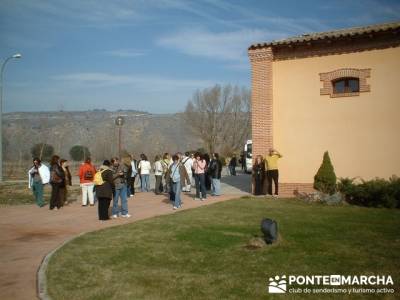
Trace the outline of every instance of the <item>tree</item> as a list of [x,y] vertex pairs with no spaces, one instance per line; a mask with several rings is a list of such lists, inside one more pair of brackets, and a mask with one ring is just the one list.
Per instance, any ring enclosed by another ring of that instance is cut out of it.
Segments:
[[323,161],[317,173],[314,177],[314,187],[315,189],[324,193],[332,195],[336,192],[336,176],[334,170],[334,168],[331,162],[328,151],[326,151],[323,157]]
[[33,157],[37,157],[41,160],[48,161],[50,160],[54,153],[54,147],[51,145],[44,143],[38,143],[40,144],[35,144],[31,149],[31,153]]
[[82,161],[86,160],[86,158],[90,157],[90,152],[88,148],[84,146],[80,145],[76,145],[72,147],[69,152],[71,159],[75,161]]
[[195,135],[202,140],[207,151],[211,153],[216,151],[224,153],[234,152],[241,149],[245,140],[250,136],[250,91],[246,88],[233,87],[229,85],[224,86],[216,85],[214,87],[196,91],[193,96],[192,100],[188,102],[184,115],[185,122]]

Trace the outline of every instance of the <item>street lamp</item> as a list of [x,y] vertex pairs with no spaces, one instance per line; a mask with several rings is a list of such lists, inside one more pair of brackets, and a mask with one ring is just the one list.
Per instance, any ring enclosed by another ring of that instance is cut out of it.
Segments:
[[8,61],[12,59],[18,59],[22,57],[21,53],[17,53],[5,59],[1,66],[0,77],[0,182],[4,181],[3,180],[3,172],[2,167],[3,163],[2,154],[3,150],[2,135],[2,123],[3,103],[3,75],[5,67]]
[[121,133],[122,127],[124,124],[125,120],[123,116],[118,116],[115,121],[116,126],[117,125],[119,133],[118,136],[118,153],[120,159],[121,157]]

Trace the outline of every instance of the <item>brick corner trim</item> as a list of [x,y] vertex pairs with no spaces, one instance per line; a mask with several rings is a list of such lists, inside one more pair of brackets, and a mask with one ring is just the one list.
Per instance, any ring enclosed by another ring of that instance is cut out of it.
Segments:
[[[320,95],[328,95],[332,98],[351,96],[358,96],[362,92],[370,92],[370,86],[367,82],[367,80],[370,76],[371,70],[370,68],[366,69],[345,68],[341,68],[330,72],[323,73],[319,73],[320,79],[323,83],[323,87],[320,90]],[[346,77],[353,77],[359,79],[359,92],[355,93],[348,93],[334,94],[332,81],[340,78],[344,78]]]
[[252,63],[260,61],[271,60],[273,60],[273,52],[271,47],[267,47],[267,48],[254,49],[248,50],[248,54],[249,58]]

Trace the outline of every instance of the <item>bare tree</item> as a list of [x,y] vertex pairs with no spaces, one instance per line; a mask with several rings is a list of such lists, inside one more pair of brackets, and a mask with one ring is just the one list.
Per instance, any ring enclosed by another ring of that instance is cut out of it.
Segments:
[[245,141],[250,135],[250,91],[246,88],[233,87],[229,85],[224,86],[216,85],[214,87],[195,92],[192,99],[188,103],[184,115],[185,122],[192,130],[195,135],[202,139],[204,146],[210,153],[217,151],[227,154],[240,150]]

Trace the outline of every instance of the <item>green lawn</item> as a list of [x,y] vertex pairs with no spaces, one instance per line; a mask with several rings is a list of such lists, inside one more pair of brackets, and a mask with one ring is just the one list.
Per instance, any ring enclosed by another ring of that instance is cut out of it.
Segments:
[[[47,273],[49,292],[53,299],[269,299],[290,299],[295,295],[269,295],[266,287],[269,277],[276,275],[318,275],[325,274],[358,275],[379,274],[392,276],[397,290],[399,289],[400,269],[400,242],[399,238],[400,210],[376,209],[348,206],[327,206],[316,204],[306,204],[296,200],[269,200],[258,198],[243,198],[212,205],[87,234],[72,241],[59,250],[51,259]],[[252,237],[259,234],[260,221],[264,216],[277,220],[281,236],[280,243],[257,250],[248,250],[245,246]],[[302,295],[295,298],[318,299],[325,295]],[[347,297],[354,299],[366,299],[366,295]],[[322,298],[338,299],[337,295],[326,295]],[[399,297],[399,292],[384,299]],[[374,295],[370,299],[380,298]]]

